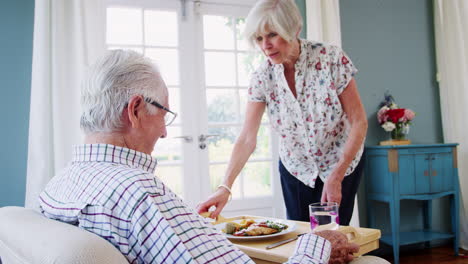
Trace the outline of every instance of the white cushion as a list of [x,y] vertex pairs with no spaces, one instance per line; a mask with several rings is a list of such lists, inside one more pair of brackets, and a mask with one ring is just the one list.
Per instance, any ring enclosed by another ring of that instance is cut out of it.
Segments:
[[0,209],[0,255],[4,264],[29,263],[33,264],[60,263],[88,263],[113,264],[128,263],[125,257],[111,244],[104,239],[90,232],[81,229],[72,225],[49,219],[34,210],[21,207],[4,207]]

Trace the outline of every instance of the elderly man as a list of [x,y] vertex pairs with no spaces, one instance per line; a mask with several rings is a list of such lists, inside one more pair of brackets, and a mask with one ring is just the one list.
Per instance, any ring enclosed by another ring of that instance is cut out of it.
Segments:
[[[168,90],[157,69],[149,59],[133,51],[114,50],[110,52],[93,66],[83,84],[81,101],[82,107],[81,128],[86,133],[85,144],[74,147],[74,155],[71,163],[52,179],[39,198],[43,214],[48,217],[73,224],[103,237],[121,251],[130,263],[254,263],[250,258],[238,249],[188,206],[159,179],[153,175],[157,162],[150,154],[158,139],[166,137],[167,133],[166,128],[174,119],[176,114],[169,110],[168,99]],[[341,261],[347,258],[354,248],[348,244],[346,238],[337,237],[337,231],[323,234],[329,241],[320,236],[309,234],[302,236],[294,253],[288,262],[315,263],[326,263],[330,256],[332,261]],[[331,252],[332,245],[337,249]]]

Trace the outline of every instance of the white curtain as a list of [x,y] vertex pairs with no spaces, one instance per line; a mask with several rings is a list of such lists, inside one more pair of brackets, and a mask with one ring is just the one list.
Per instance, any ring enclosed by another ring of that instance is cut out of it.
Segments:
[[[339,0],[307,0],[306,3],[307,31],[307,39],[316,41],[325,42],[331,44],[336,45],[341,47],[341,34],[340,19]],[[357,197],[355,199],[355,204],[350,226],[359,227],[359,217]]]
[[341,47],[341,36],[340,19],[339,0],[306,0],[307,31],[307,39],[324,42],[331,44],[336,45]]
[[105,51],[105,0],[35,0],[35,8],[32,77],[30,111],[26,196],[25,203],[26,207],[38,209],[37,197],[47,183],[57,171],[64,167],[71,157],[72,145],[82,142],[82,137],[79,126],[80,107],[79,105],[80,81],[87,66]]
[[468,136],[467,138],[468,124],[467,120],[468,112],[468,107],[465,106],[468,99],[468,9],[468,2],[465,0],[434,0],[434,12],[437,64],[439,79],[439,83],[441,107],[444,141],[459,143],[458,150],[458,167],[461,196],[460,203],[460,217],[461,247],[468,250],[468,179],[465,173],[468,173]]

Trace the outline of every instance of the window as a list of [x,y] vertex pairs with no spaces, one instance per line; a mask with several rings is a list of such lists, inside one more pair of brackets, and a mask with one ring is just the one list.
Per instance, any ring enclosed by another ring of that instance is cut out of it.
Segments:
[[[249,75],[262,61],[262,55],[249,51],[241,35],[245,23],[244,19],[253,1],[174,1],[142,0],[138,1],[124,0],[109,0],[107,11],[107,44],[109,49],[131,49],[142,53],[155,60],[169,89],[170,108],[179,113],[175,123],[168,128],[168,138],[159,140],[153,153],[158,160],[156,174],[173,190],[193,205],[207,198],[222,181],[236,138],[239,134],[245,115]],[[276,152],[277,138],[271,135],[266,114],[264,115],[258,136],[257,148],[240,174],[233,187],[233,201],[226,207],[225,212],[240,213],[250,213],[253,209],[256,215],[282,216],[282,198],[275,194],[280,194]]]

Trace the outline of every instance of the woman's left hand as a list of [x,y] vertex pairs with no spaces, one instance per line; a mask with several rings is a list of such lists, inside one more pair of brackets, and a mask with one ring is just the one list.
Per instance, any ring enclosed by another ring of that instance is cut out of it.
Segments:
[[327,179],[324,185],[322,192],[321,202],[335,202],[339,204],[341,203],[342,195],[342,181],[343,175],[339,175],[335,170]]

